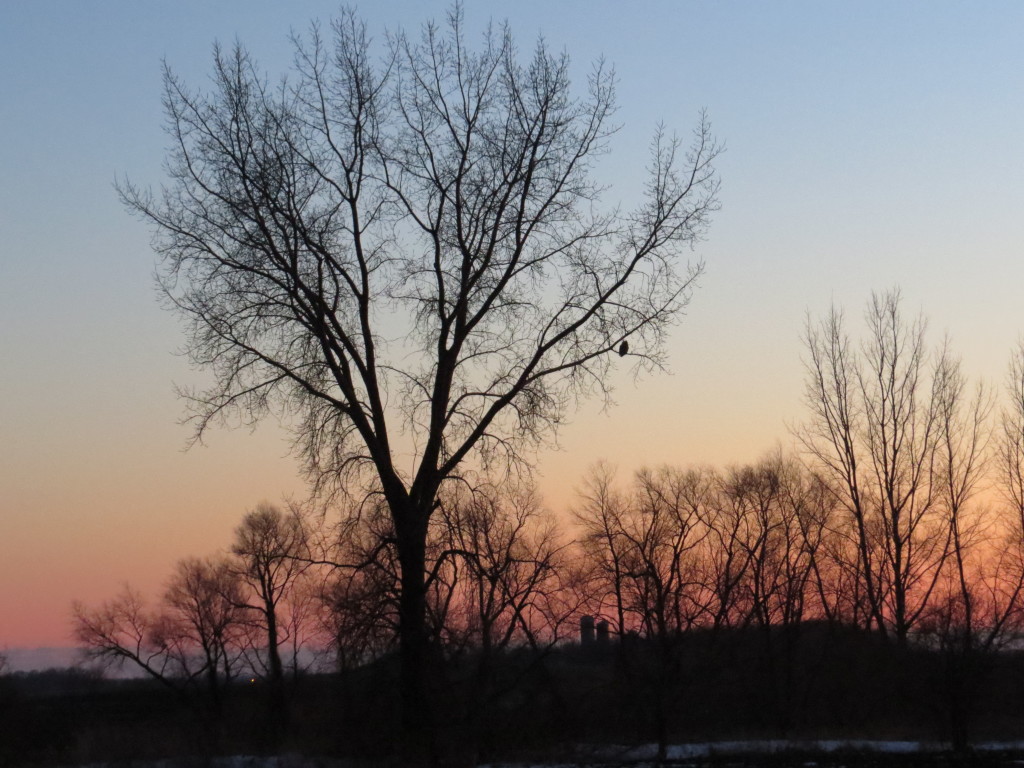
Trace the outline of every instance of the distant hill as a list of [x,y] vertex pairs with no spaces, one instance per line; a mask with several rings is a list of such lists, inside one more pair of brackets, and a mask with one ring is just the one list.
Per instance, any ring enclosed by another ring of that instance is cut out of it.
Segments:
[[75,666],[80,659],[79,650],[74,647],[42,647],[38,648],[10,648],[3,651],[7,658],[10,665],[10,671],[19,672],[40,671],[55,668],[65,668]]

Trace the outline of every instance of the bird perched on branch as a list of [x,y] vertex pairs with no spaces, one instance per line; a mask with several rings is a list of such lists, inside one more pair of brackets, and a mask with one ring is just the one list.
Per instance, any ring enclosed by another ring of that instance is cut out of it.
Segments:
[[629,345],[627,340],[623,340],[618,349],[618,353],[620,357],[624,357],[629,351]]

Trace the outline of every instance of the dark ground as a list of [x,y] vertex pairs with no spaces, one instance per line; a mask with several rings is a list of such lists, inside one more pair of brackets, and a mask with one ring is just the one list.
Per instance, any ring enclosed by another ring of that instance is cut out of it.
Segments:
[[[716,755],[667,762],[674,765],[787,766],[1024,765],[1024,754],[974,751],[972,744],[1024,740],[1024,654],[1007,653],[965,658],[923,649],[901,650],[859,630],[808,624],[789,634],[756,632],[695,633],[661,649],[637,640],[627,646],[564,647],[539,656],[524,650],[503,655],[481,688],[477,657],[465,656],[450,662],[438,680],[437,734],[439,762],[453,765],[550,762],[615,765],[651,764],[655,753],[588,751],[579,745],[640,745],[753,740],[905,740],[945,744],[942,754],[888,755],[862,751]],[[105,680],[81,670],[20,674],[0,678],[0,766],[70,766],[111,761],[118,766],[167,758],[282,754],[316,756],[367,765],[403,765],[405,760],[398,720],[397,667],[391,658],[342,674],[303,676],[290,687],[291,727],[284,733],[268,718],[267,691],[261,684],[232,684],[218,716],[200,690],[178,695],[150,680]]]

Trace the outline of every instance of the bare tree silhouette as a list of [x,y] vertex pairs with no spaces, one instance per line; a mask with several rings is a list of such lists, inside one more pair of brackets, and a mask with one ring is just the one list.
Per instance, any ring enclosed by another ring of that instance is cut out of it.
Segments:
[[169,688],[180,692],[199,687],[205,690],[214,720],[218,719],[222,710],[224,686],[237,674],[243,649],[246,618],[241,608],[242,590],[231,565],[223,559],[186,558],[178,563],[160,604],[149,610],[140,594],[126,586],[120,595],[96,608],[90,608],[76,602],[73,607],[74,635],[89,657],[108,663],[118,664],[129,663]]
[[570,89],[568,59],[539,44],[524,62],[507,27],[489,29],[476,50],[466,43],[461,7],[453,8],[446,31],[427,24],[417,40],[396,32],[380,65],[373,64],[366,30],[352,12],[333,23],[333,45],[315,25],[306,39],[296,39],[296,65],[290,79],[271,86],[243,47],[215,51],[212,92],[195,93],[167,69],[163,95],[172,145],[168,157],[170,184],[157,196],[126,182],[120,188],[126,206],[155,226],[163,292],[186,321],[191,358],[215,374],[209,390],[189,393],[198,439],[213,422],[235,413],[251,423],[274,411],[293,424],[296,449],[317,488],[364,479],[385,498],[392,519],[401,574],[400,619],[405,724],[414,731],[429,725],[425,567],[427,533],[442,485],[468,460],[485,467],[529,464],[530,449],[550,438],[577,397],[608,393],[608,374],[627,335],[633,362],[648,369],[663,363],[665,334],[682,313],[701,265],[685,265],[680,258],[701,237],[718,202],[713,161],[720,150],[702,116],[689,149],[659,129],[653,142],[644,199],[632,213],[602,212],[592,169],[613,131],[614,74],[602,63],[595,64],[582,97]]
[[[931,597],[952,548],[956,522],[943,503],[943,482],[972,482],[976,470],[961,463],[977,461],[970,443],[956,441],[951,432],[963,399],[951,380],[955,373],[948,346],[941,347],[930,366],[923,316],[909,321],[903,314],[899,290],[873,295],[865,314],[869,335],[859,350],[847,337],[842,312],[835,308],[819,325],[808,322],[805,341],[808,350],[806,396],[812,419],[797,433],[810,458],[835,488],[852,524],[860,585],[867,608],[867,621],[903,645],[913,627],[926,615]],[[958,480],[949,471],[967,473]],[[943,456],[943,448],[957,453]]]
[[234,555],[237,577],[247,589],[239,604],[254,617],[258,617],[263,636],[260,645],[267,657],[263,665],[261,653],[256,654],[260,666],[265,666],[270,689],[272,711],[276,727],[288,728],[288,711],[281,648],[282,642],[288,639],[289,631],[297,632],[296,621],[289,622],[299,608],[298,600],[288,604],[295,594],[300,578],[310,566],[309,531],[297,510],[284,511],[271,505],[264,504],[247,513],[236,530],[231,550]]

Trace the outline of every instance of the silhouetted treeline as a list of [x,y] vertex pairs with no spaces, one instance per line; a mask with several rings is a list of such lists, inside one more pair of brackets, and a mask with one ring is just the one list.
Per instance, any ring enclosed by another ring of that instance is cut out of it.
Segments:
[[[756,736],[908,737],[944,739],[961,751],[981,736],[1015,736],[1024,671],[1018,652],[1024,631],[1024,344],[1013,355],[1004,396],[968,381],[948,342],[929,348],[923,318],[906,319],[897,291],[873,296],[866,313],[866,339],[852,342],[840,310],[806,326],[808,419],[794,430],[799,448],[744,465],[649,468],[622,479],[599,463],[581,480],[571,516],[548,513],[530,484],[466,473],[445,485],[429,520],[424,553],[433,745],[465,762],[585,741],[658,742],[662,759],[673,739]],[[400,739],[397,664],[402,580],[392,514],[372,488],[323,509],[261,507],[246,515],[225,555],[181,561],[156,606],[129,589],[106,605],[75,608],[76,634],[91,658],[134,665],[154,681],[145,696],[163,696],[203,725],[205,750],[219,751],[238,740],[240,711],[268,750],[294,744],[367,756]],[[606,628],[602,641],[580,648],[578,631],[584,616]]]

